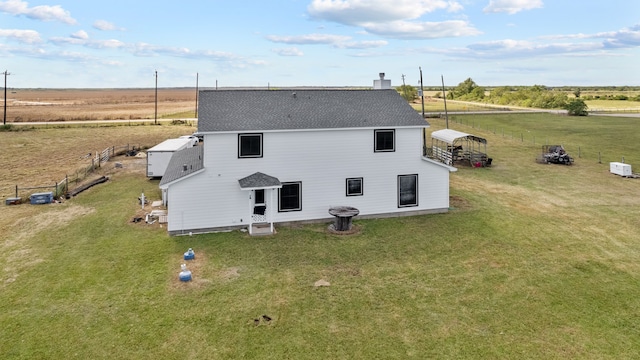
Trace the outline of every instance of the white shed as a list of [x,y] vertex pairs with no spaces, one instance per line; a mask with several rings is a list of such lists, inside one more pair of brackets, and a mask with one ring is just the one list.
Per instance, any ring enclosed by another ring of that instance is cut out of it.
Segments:
[[192,146],[192,140],[188,138],[178,138],[176,139],[169,139],[151,148],[147,152],[147,177],[158,178],[163,176],[169,164],[171,158],[175,152]]

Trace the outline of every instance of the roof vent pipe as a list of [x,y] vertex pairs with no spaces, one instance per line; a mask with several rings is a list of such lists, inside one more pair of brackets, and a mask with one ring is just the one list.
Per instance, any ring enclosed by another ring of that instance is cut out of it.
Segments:
[[386,73],[381,72],[383,73],[379,73],[380,80],[384,80],[385,74]]

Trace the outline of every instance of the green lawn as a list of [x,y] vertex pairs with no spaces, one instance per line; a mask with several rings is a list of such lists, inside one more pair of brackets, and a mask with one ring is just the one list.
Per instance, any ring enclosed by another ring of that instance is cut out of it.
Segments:
[[[636,119],[585,117],[578,118],[541,114],[524,116],[460,116],[450,119],[450,128],[486,137],[493,167],[480,169],[460,168],[451,178],[451,211],[445,214],[377,220],[356,220],[359,233],[345,237],[326,233],[326,224],[280,227],[273,237],[250,237],[242,231],[170,238],[162,228],[131,223],[140,192],[158,199],[157,181],[148,181],[140,174],[115,171],[110,182],[93,188],[62,205],[3,207],[3,213],[36,213],[2,228],[0,299],[0,359],[426,359],[430,358],[459,359],[631,359],[640,357],[640,179],[624,179],[608,173],[608,161],[589,156],[578,158],[573,166],[536,164],[540,143],[509,134],[523,132],[562,143],[606,150],[613,157],[623,154],[634,167],[640,167],[640,157],[634,147],[640,140]],[[193,282],[178,282],[182,254],[191,246],[197,258],[188,264],[193,273]],[[444,120],[430,118],[431,130],[444,128]],[[330,287],[314,287],[315,281],[328,280]],[[273,320],[253,322],[265,313]]]

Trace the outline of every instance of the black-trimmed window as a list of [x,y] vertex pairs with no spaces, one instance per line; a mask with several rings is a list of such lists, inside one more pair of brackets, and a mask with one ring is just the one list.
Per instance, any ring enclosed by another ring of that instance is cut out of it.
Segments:
[[262,143],[263,134],[259,133],[254,134],[238,134],[238,158],[259,158],[263,156],[262,152],[263,148],[263,141]]
[[374,130],[374,152],[391,152],[395,151],[395,130],[391,129],[387,129],[383,130]]
[[362,196],[363,194],[363,179],[364,178],[361,177],[357,178],[347,178],[346,181],[346,196]]
[[301,182],[289,182],[285,183],[282,183],[282,187],[278,191],[278,197],[279,201],[278,210],[279,212],[298,211],[302,211],[301,200]]
[[398,207],[405,207],[418,206],[418,174],[413,174],[409,175],[398,175]]

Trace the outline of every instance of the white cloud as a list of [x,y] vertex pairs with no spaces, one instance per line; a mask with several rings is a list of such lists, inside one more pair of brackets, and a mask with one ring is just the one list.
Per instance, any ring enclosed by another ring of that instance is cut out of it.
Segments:
[[556,43],[544,44],[533,42],[508,39],[478,43],[467,46],[464,52],[465,57],[478,58],[517,58],[556,55],[572,55],[604,51],[604,44],[597,42],[575,43]]
[[66,24],[73,25],[77,23],[75,19],[71,17],[70,13],[62,8],[60,5],[48,6],[50,5],[44,5],[29,7],[29,5],[26,1],[18,0],[9,0],[0,2],[0,12],[5,12],[17,16],[23,15],[32,19],[44,21],[59,21]]
[[31,30],[6,29],[0,29],[0,37],[15,40],[20,42],[29,44],[38,43],[42,41],[38,32]]
[[455,1],[431,0],[397,0],[393,1],[383,0],[313,0],[307,9],[310,15],[314,18],[321,19],[348,25],[359,25],[363,23],[396,21],[399,20],[416,19],[427,13],[439,10],[458,11],[462,9],[462,5]]
[[383,40],[367,41],[354,41],[350,36],[323,34],[306,34],[308,35],[288,36],[283,36],[269,35],[265,37],[268,40],[276,43],[280,43],[300,45],[329,45],[335,48],[346,49],[360,49],[375,48],[387,45],[389,43]]
[[543,7],[543,3],[542,0],[490,0],[489,5],[482,10],[486,13],[503,13],[513,14],[517,13],[521,11],[530,10]]
[[458,1],[428,0],[398,0],[394,1],[380,0],[313,0],[307,9],[312,18],[330,21],[346,25],[360,27],[369,33],[384,37],[403,39],[431,39],[445,37],[473,36],[481,33],[468,22],[460,20],[456,21],[428,22],[418,20],[424,15],[439,10],[444,10],[450,12],[458,12],[464,9]]
[[591,39],[604,39],[603,42],[606,48],[623,48],[636,47],[640,46],[640,24],[628,28],[624,28],[617,31],[603,32],[591,34],[585,34],[581,33],[575,34],[545,36],[540,38],[543,39],[559,40],[568,39],[572,40]]
[[83,30],[80,30],[76,32],[71,34],[70,36],[71,38],[80,39],[88,39],[89,37],[88,33],[87,32]]
[[304,44],[334,44],[347,41],[352,38],[348,36],[337,35],[323,34],[306,34],[308,35],[290,36],[282,36],[270,35],[266,36],[267,40],[278,43],[293,44],[303,45]]
[[105,20],[96,20],[93,24],[94,28],[102,31],[106,31],[123,30],[123,29],[118,27],[114,24]]
[[292,56],[296,57],[303,56],[303,52],[295,47],[289,47],[291,48],[287,48],[273,49],[272,51],[281,56]]
[[113,39],[103,40],[98,40],[90,39],[87,33],[81,30],[73,34],[69,37],[53,37],[48,40],[55,44],[60,46],[67,45],[74,45],[83,46],[89,48],[97,49],[120,48],[124,48],[126,44],[118,40]]
[[366,49],[377,48],[385,46],[389,43],[383,40],[376,40],[374,41],[350,41],[339,43],[334,44],[334,47],[338,48],[353,49]]
[[473,27],[468,22],[460,20],[451,20],[453,21],[435,22],[417,22],[397,21],[389,23],[371,24],[363,25],[368,32],[382,36],[393,38],[408,39],[430,39],[450,37],[473,36],[481,34],[481,32]]

